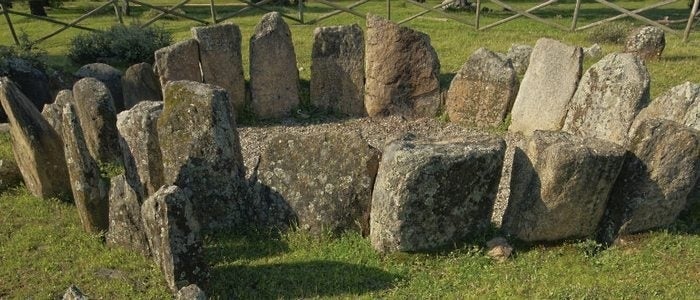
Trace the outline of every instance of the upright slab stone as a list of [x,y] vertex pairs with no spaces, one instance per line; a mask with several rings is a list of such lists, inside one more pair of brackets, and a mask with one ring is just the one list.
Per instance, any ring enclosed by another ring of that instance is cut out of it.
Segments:
[[199,46],[196,40],[189,39],[160,49],[155,52],[155,73],[159,76],[160,86],[164,89],[166,84],[171,81],[185,80],[201,82],[202,81],[199,63]]
[[634,136],[637,127],[644,121],[650,119],[661,119],[670,120],[687,126],[696,130],[700,130],[700,84],[687,82],[672,88],[655,99],[637,115],[630,130],[629,135]]
[[141,215],[141,204],[142,200],[133,188],[128,183],[125,176],[122,174],[111,179],[111,183],[109,195],[109,228],[105,236],[107,246],[120,247],[136,251],[145,256],[151,255]]
[[65,146],[65,158],[67,162],[70,181],[74,199],[83,228],[88,232],[93,233],[97,233],[108,230],[109,224],[109,180],[101,176],[100,170],[97,162],[91,155],[88,149],[81,125],[76,112],[72,104],[68,104],[64,107],[63,116],[63,138]]
[[63,106],[67,103],[73,103],[73,96],[71,90],[61,90],[57,95],[54,103],[44,105],[44,107],[41,113],[44,118],[59,135],[60,136],[62,132],[62,116]]
[[147,63],[140,63],[131,66],[126,70],[122,79],[122,84],[124,99],[124,109],[126,110],[130,109],[138,103],[144,101],[162,101],[162,90],[157,76],[153,71],[153,66]]
[[582,71],[583,54],[581,47],[568,46],[558,41],[546,38],[541,38],[537,42],[531,54],[529,66],[522,81],[511,112],[511,118],[512,122],[509,128],[510,131],[521,132],[526,135],[530,135],[536,130],[561,130],[565,118],[569,103],[576,90]]
[[653,26],[642,26],[632,31],[628,36],[625,42],[624,52],[632,53],[644,60],[653,59],[658,59],[661,55],[665,47],[665,33],[663,29]]
[[603,139],[624,145],[627,141],[627,134],[634,119],[642,108],[649,102],[649,90],[650,78],[646,68],[640,59],[631,54],[614,53],[606,56],[590,68],[584,75],[579,86],[570,103],[565,122],[562,130],[578,135]]
[[[41,111],[44,105],[51,102],[52,98],[50,92],[49,79],[45,73],[35,67],[27,60],[15,57],[3,58],[5,62],[7,76],[18,86],[21,93],[25,95],[36,108]],[[7,116],[4,111],[0,108],[0,122],[4,123],[8,121]],[[4,76],[3,72],[0,69],[0,76]]]
[[14,156],[28,190],[34,195],[41,198],[56,197],[64,197],[70,193],[70,185],[63,148],[63,144],[59,135],[43,118],[40,113],[27,97],[20,92],[19,87],[6,77],[1,77],[0,82],[0,103],[7,115],[10,125],[10,134]]
[[356,132],[322,132],[320,133],[291,135],[283,134],[273,138],[261,157],[258,169],[258,177],[262,184],[270,187],[280,197],[290,205],[299,227],[315,234],[328,232],[337,233],[352,229],[365,233],[369,233],[369,214],[371,203],[371,195],[381,153],[372,147]]
[[230,23],[214,25],[203,27],[193,27],[192,30],[193,37],[199,42],[200,60],[203,77],[203,82],[219,86],[225,89],[228,93],[234,109],[238,113],[243,111],[245,104],[245,81],[243,72],[241,48],[241,33],[238,26]]
[[203,245],[200,230],[200,226],[194,215],[193,206],[190,200],[191,194],[176,186],[164,186],[144,202],[141,211],[147,238],[154,260],[159,265],[169,287],[173,293],[190,284],[202,285],[208,281],[208,267],[203,255]]
[[163,110],[163,102],[144,101],[137,104],[129,110],[121,113],[117,116],[117,126],[120,137],[120,142],[127,181],[143,199],[154,193],[164,184],[163,171],[163,163],[157,129],[157,122]]
[[365,70],[366,81],[365,86],[365,106],[369,116],[382,116],[395,114],[410,117],[434,117],[437,113],[441,102],[439,81],[440,63],[437,54],[431,45],[429,36],[406,27],[402,27],[379,16],[368,14],[367,19],[366,53]]
[[517,93],[517,82],[516,73],[511,64],[511,60],[503,60],[496,54],[485,48],[480,48],[469,57],[452,81],[446,100],[446,109],[451,121],[478,127],[495,127],[502,123],[510,109]]
[[567,239],[593,237],[605,210],[608,197],[623,164],[625,150],[616,144],[597,139],[577,137],[564,132],[542,131],[535,131],[523,147],[516,149],[513,161],[509,202],[503,217],[502,230],[524,241],[555,241]]
[[73,92],[73,99],[75,106],[75,110],[84,133],[85,141],[92,157],[100,164],[117,162],[121,162],[121,155],[118,142],[118,134],[116,126],[116,112],[111,95],[107,87],[97,79],[88,77],[80,80],[74,85]]
[[533,49],[533,47],[529,45],[516,44],[512,44],[508,51],[507,56],[512,62],[513,67],[517,74],[523,74],[527,71],[529,64],[530,59]]
[[365,116],[364,95],[365,75],[364,70],[365,52],[364,36],[362,30],[357,24],[347,26],[320,27],[314,30],[314,42],[312,50],[312,55],[310,90],[311,104],[325,111],[351,116]]
[[608,207],[599,229],[599,239],[609,243],[619,234],[629,234],[670,225],[686,205],[687,197],[700,175],[700,132],[669,120],[650,119],[642,122],[630,142],[628,154],[621,172],[610,195]]
[[119,70],[109,65],[102,63],[92,63],[84,66],[74,73],[75,77],[82,78],[92,77],[104,83],[109,90],[113,100],[115,108],[117,113],[125,109],[124,97],[122,87],[122,72]]
[[279,13],[273,12],[264,15],[255,28],[254,33],[250,40],[250,84],[252,100],[251,107],[256,116],[263,119],[289,116],[293,108],[299,105],[299,76],[296,61],[296,57],[291,37],[291,32]]
[[216,86],[188,81],[177,81],[166,84],[164,97],[165,101],[163,112],[157,122],[158,136],[162,155],[165,185],[177,185],[193,194],[192,200],[198,221],[206,228],[214,228],[232,225],[242,225],[245,221],[247,205],[240,186],[244,179],[245,174],[236,124],[231,118],[230,106],[226,91]]
[[384,150],[373,193],[370,222],[370,236],[373,247],[380,252],[390,252],[401,251],[408,252],[428,250],[451,246],[488,227],[492,209],[498,186],[505,148],[504,140],[494,136],[472,136],[452,140],[438,141],[427,140],[417,141],[405,139],[392,142]]

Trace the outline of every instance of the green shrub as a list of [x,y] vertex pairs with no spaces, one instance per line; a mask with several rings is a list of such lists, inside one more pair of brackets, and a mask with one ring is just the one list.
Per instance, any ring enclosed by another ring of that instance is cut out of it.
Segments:
[[129,26],[118,25],[111,27],[108,31],[84,34],[76,36],[71,42],[68,57],[75,62],[82,64],[98,62],[127,65],[143,62],[153,62],[153,56],[155,51],[170,44],[172,40],[171,34],[161,28],[155,27],[140,28],[139,26]]
[[590,30],[588,36],[588,41],[592,43],[600,43],[619,44],[623,44],[627,36],[632,29],[634,25],[628,22],[610,22],[610,23],[595,27]]

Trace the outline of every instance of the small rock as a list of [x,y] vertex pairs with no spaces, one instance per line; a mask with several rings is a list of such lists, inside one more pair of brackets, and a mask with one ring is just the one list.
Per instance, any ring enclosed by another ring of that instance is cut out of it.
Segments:
[[88,297],[84,295],[80,289],[76,286],[75,285],[71,285],[66,291],[61,299],[66,300],[88,300]]
[[207,298],[206,294],[196,285],[195,284],[191,284],[185,287],[184,287],[178,291],[176,296],[176,300],[206,300]]
[[598,44],[596,43],[587,48],[583,48],[583,52],[586,57],[593,58],[598,58],[603,56],[603,52],[602,47]]
[[645,60],[652,59],[658,59],[661,55],[665,47],[665,32],[660,28],[652,26],[643,26],[632,31],[626,39],[624,52],[628,52],[633,53],[641,59]]
[[502,237],[497,237],[490,240],[485,244],[488,249],[487,255],[491,258],[500,262],[506,261],[511,255],[513,251],[512,246],[508,243],[506,239]]

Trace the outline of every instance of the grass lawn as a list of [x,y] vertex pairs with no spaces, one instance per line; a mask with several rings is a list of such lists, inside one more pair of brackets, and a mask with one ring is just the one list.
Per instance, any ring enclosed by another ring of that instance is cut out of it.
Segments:
[[[647,233],[631,237],[625,244],[602,250],[592,241],[584,241],[553,245],[517,245],[515,258],[499,264],[486,257],[483,244],[495,231],[455,250],[428,254],[394,254],[383,256],[373,251],[368,240],[351,233],[335,238],[328,237],[314,238],[302,232],[273,233],[267,232],[213,234],[205,237],[206,254],[213,273],[209,288],[214,298],[369,298],[650,298],[687,299],[700,297],[700,236],[697,231],[700,213],[696,213],[670,230]],[[30,196],[24,187],[19,187],[0,194],[0,299],[57,298],[71,284],[76,284],[92,299],[162,299],[170,297],[165,282],[154,264],[134,253],[105,247],[100,236],[89,235],[83,232],[74,206],[57,200],[43,200]],[[503,53],[514,43],[534,44],[539,37],[551,37],[573,45],[590,46],[592,31],[567,33],[521,18],[486,32],[478,32],[467,26],[432,13],[408,23],[411,27],[429,34],[441,60],[443,85],[447,87],[452,76],[472,52],[482,46]],[[682,43],[679,37],[667,34],[667,47],[661,59],[647,63],[652,79],[651,94],[655,96],[685,81],[700,82],[700,35],[695,31],[689,43]],[[314,27],[357,23],[365,27],[363,19],[345,13],[313,25],[299,25],[290,20],[301,78],[307,82],[310,75],[312,37]],[[50,65],[73,70],[79,67],[66,58],[68,40],[81,32],[71,29],[38,45],[48,52]],[[14,27],[34,40],[60,27],[13,15]],[[230,21],[239,25],[243,34],[243,60],[247,69],[248,39],[263,12],[252,10]],[[77,1],[49,11],[50,16],[69,22],[100,3]],[[570,0],[537,13],[567,27],[574,7]],[[686,1],[680,1],[644,15],[654,19],[687,17]],[[190,37],[189,28],[198,24],[187,20],[165,20],[156,24],[173,32],[176,41]],[[586,3],[581,14],[581,25],[616,14],[597,5]],[[400,20],[421,11],[419,7],[393,0],[392,20]],[[106,28],[115,22],[115,16],[105,13],[80,23],[95,28]],[[360,7],[359,11],[386,15],[385,1],[373,1]],[[309,20],[332,10],[317,3],[308,3],[305,18]],[[13,159],[7,135],[0,133],[0,159]],[[191,6],[184,8],[188,15],[208,19],[208,6]],[[9,45],[13,42],[4,20],[0,17],[0,44]],[[493,12],[487,14],[482,25],[509,15],[489,4]],[[134,7],[134,17],[124,18],[129,23],[145,22],[145,9]],[[620,1],[614,3],[632,9],[651,3],[643,1]],[[220,16],[242,7],[226,3],[220,9]],[[605,53],[621,50],[620,44],[602,44]],[[533,6],[537,2],[519,1],[512,5],[523,8]],[[165,4],[176,1],[156,0],[148,3]],[[439,0],[428,0],[429,5],[437,5]],[[587,58],[586,67],[596,62]],[[351,1],[337,1],[347,7]],[[203,0],[196,0],[191,3],[209,3]],[[293,14],[293,8],[281,8]],[[21,4],[16,10],[27,10]]]

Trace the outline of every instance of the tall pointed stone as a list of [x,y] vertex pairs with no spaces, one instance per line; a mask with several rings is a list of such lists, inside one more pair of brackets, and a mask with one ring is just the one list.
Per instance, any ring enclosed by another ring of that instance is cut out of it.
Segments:
[[44,198],[51,197],[64,197],[70,193],[70,183],[68,179],[68,172],[64,155],[63,144],[59,135],[43,117],[29,99],[20,92],[19,87],[6,77],[1,77],[0,82],[0,101],[10,123],[10,133],[15,160],[20,170],[26,186],[33,195]]
[[83,78],[92,77],[104,83],[109,90],[112,97],[116,113],[120,112],[125,109],[122,84],[122,77],[123,73],[119,70],[109,65],[102,63],[92,63],[81,67],[81,68],[73,74],[79,78]]
[[433,117],[437,114],[440,104],[440,89],[439,82],[440,64],[437,54],[431,45],[429,36],[406,27],[402,27],[379,16],[368,14],[367,19],[365,76],[366,76],[365,93],[365,106],[369,116],[401,115],[408,117]]
[[257,117],[265,119],[289,116],[293,108],[299,105],[299,76],[296,61],[296,57],[289,28],[279,13],[272,12],[264,15],[255,28],[254,34],[250,40],[250,84],[252,100],[251,107]]
[[80,80],[74,85],[73,92],[73,97],[76,113],[80,123],[88,149],[93,158],[100,164],[119,162],[121,161],[121,154],[119,150],[118,138],[118,134],[116,126],[116,112],[110,91],[105,84],[94,78],[88,77]]
[[193,39],[189,39],[160,49],[155,52],[155,71],[159,78],[161,88],[164,89],[166,84],[171,81],[186,80],[201,82],[202,81],[199,63],[199,47],[197,41]]
[[157,76],[153,71],[153,66],[147,63],[140,63],[131,66],[126,70],[122,79],[122,84],[124,99],[124,105],[126,111],[141,101],[162,101],[162,90]]
[[199,42],[200,60],[204,84],[205,83],[219,86],[225,89],[228,93],[234,109],[237,114],[243,111],[245,104],[245,81],[243,71],[241,47],[241,33],[238,26],[230,23],[219,24],[203,27],[194,27],[191,29],[193,37]]

